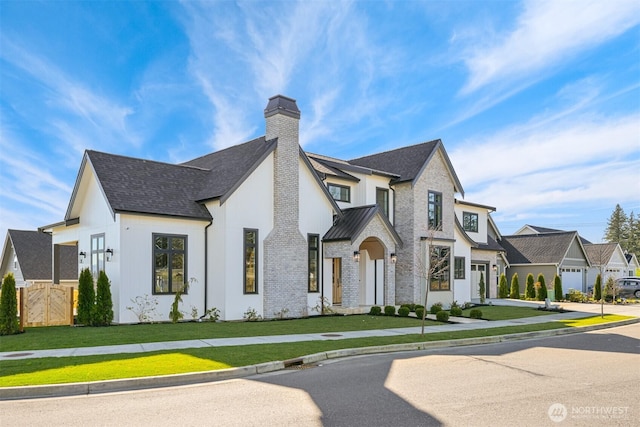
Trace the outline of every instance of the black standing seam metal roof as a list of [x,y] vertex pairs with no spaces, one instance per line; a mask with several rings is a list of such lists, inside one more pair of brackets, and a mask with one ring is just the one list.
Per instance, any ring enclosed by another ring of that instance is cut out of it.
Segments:
[[578,237],[577,232],[572,231],[570,232],[560,232],[526,235],[519,235],[503,236],[500,244],[505,249],[509,264],[561,264],[572,242]]
[[349,240],[352,241],[359,235],[371,220],[379,213],[382,219],[398,245],[402,246],[402,241],[391,224],[383,213],[378,205],[368,205],[345,209],[344,208],[342,217],[336,219],[333,226],[327,232],[323,237],[324,242]]
[[[52,280],[52,238],[50,234],[35,231],[15,230],[9,229],[8,236],[16,253],[18,260],[19,267],[25,280]],[[60,278],[66,280],[74,280],[78,278],[77,250],[75,246],[60,246]]]

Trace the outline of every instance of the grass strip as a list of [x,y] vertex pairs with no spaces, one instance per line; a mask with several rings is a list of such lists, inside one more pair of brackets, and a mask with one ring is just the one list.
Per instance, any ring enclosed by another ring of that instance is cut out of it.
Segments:
[[212,370],[251,365],[265,362],[290,359],[320,352],[342,349],[419,342],[424,342],[500,335],[565,328],[570,327],[560,322],[549,322],[533,325],[523,325],[495,328],[434,333],[427,334],[423,337],[419,334],[384,337],[373,337],[339,340],[313,341],[275,344],[265,344],[242,346],[198,348],[134,354],[100,355],[79,357],[8,360],[0,362],[0,386],[4,387],[68,383],[171,374]]

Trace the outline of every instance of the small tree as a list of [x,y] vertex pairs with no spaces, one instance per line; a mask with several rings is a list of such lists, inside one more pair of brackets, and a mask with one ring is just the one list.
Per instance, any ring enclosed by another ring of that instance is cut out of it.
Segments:
[[601,276],[602,275],[598,274],[595,281],[594,288],[594,300],[599,301],[602,299],[602,287]]
[[508,291],[506,275],[503,272],[500,276],[499,285],[499,298],[503,299],[508,297]]
[[185,283],[183,287],[176,292],[174,300],[171,306],[171,309],[169,315],[170,319],[172,323],[176,323],[184,317],[184,313],[179,309],[179,304],[182,303],[182,294],[188,292],[190,282],[191,283],[196,282],[196,278],[191,278],[189,283]]
[[554,278],[554,297],[555,301],[561,301],[563,296],[562,293],[563,293],[561,280],[560,276],[556,274]]
[[534,277],[530,272],[527,276],[526,281],[525,299],[535,299],[536,294],[535,291]]
[[512,277],[510,291],[509,298],[514,299],[520,299],[519,286],[519,281],[517,271]]
[[95,293],[92,273],[87,267],[81,271],[78,286],[78,297],[77,320],[79,324],[87,325],[91,325],[95,302]]
[[109,326],[113,320],[114,316],[112,298],[110,288],[110,282],[105,272],[104,271],[100,271],[97,282],[97,288],[95,310],[92,321],[94,326]]
[[484,279],[484,275],[481,271],[480,275],[479,290],[481,303],[483,304],[485,303],[486,293],[486,288]]
[[10,335],[19,333],[20,331],[17,312],[17,302],[15,280],[13,273],[9,273],[5,277],[2,283],[0,298],[0,335]]
[[539,284],[539,286],[537,290],[537,300],[540,301],[545,301],[548,295],[544,276],[541,272],[538,276],[537,280]]

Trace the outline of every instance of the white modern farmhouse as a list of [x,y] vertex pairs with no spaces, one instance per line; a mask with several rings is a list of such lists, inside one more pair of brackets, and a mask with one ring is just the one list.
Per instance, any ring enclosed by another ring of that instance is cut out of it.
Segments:
[[[193,307],[201,314],[213,307],[219,308],[223,320],[241,319],[250,308],[265,318],[312,315],[323,298],[336,309],[351,313],[366,310],[372,305],[392,305],[423,302],[425,287],[429,285],[429,304],[469,301],[476,290],[471,274],[472,256],[480,251],[487,282],[496,280],[489,265],[496,265],[500,248],[487,246],[487,222],[490,209],[481,205],[464,205],[457,221],[454,207],[456,195],[464,192],[440,139],[347,161],[304,152],[299,145],[300,112],[295,100],[282,96],[271,97],[265,110],[266,136],[180,164],[170,164],[92,151],[85,152],[64,221],[41,228],[52,235],[53,248],[64,245],[77,246],[79,269],[105,270],[112,283],[115,323],[130,323],[138,320],[128,307],[136,297],[156,297],[161,318],[166,320],[176,291],[188,284],[188,292],[183,297],[183,308],[188,314]],[[446,267],[428,280],[424,267],[435,261]],[[474,221],[466,233],[461,223],[466,211]],[[54,257],[53,282],[60,280],[60,265]],[[454,253],[462,235],[461,254]]]

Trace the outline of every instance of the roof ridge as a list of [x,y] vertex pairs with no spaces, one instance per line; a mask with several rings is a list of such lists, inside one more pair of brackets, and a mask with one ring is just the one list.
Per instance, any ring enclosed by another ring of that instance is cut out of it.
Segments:
[[367,155],[355,158],[348,160],[348,162],[365,158],[369,157],[378,156],[384,154],[416,147],[432,143],[437,143],[438,142],[442,143],[441,138],[436,139],[432,140],[414,144],[395,148]]
[[86,151],[89,155],[92,153],[114,157],[145,162],[153,163],[161,165],[171,166],[175,167],[195,169],[204,171],[208,171],[208,169],[203,168],[185,164],[181,163],[171,163],[152,159],[148,159],[137,157],[122,155],[121,154],[109,153],[95,150],[91,150],[87,149]]
[[236,149],[241,146],[248,144],[253,143],[261,139],[265,139],[265,142],[269,142],[272,140],[266,141],[266,137],[267,136],[263,135],[241,143],[237,144],[215,151],[200,156],[189,160],[185,162],[180,163],[181,165],[190,166],[186,163],[196,162],[195,161],[214,155],[218,154],[223,153],[232,149]]

